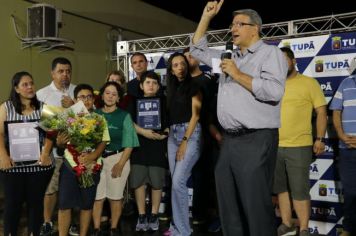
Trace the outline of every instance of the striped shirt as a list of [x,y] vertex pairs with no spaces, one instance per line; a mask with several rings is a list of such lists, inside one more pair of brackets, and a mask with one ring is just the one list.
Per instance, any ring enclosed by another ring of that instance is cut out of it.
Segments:
[[[18,114],[15,110],[15,108],[10,100],[5,102],[6,116],[6,121],[15,121],[36,120],[40,120],[41,116],[41,112],[43,104],[41,101],[40,109],[38,110],[33,111],[31,114],[27,115]],[[25,173],[34,172],[45,171],[50,169],[54,167],[54,162],[52,159],[52,165],[48,167],[41,167],[41,166],[37,164],[25,166],[16,166],[10,169],[4,171],[4,172],[11,173],[16,173],[23,172],[21,173],[27,172]],[[40,140],[41,144],[43,143],[43,136]]]
[[[233,51],[231,60],[234,60],[240,71],[252,77],[252,92],[249,91],[229,76],[220,75],[217,106],[217,113],[219,121],[224,129],[236,129],[242,127],[257,129],[268,128],[280,128],[280,104],[284,91],[288,67],[285,57],[279,48],[265,43],[261,39],[248,48],[244,54],[238,49]],[[212,68],[212,58],[219,59],[224,51],[208,48],[207,38],[203,37],[195,44],[190,45],[191,55]]]
[[[334,96],[330,106],[330,110],[342,110],[342,117],[341,121],[343,130],[345,134],[356,136],[356,75],[353,75],[344,79],[341,83],[337,91]],[[339,145],[340,148],[347,148],[345,144],[340,140]]]

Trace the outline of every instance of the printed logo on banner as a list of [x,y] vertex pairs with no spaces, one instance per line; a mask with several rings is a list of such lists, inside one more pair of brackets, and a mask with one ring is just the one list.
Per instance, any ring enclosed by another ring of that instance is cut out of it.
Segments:
[[356,32],[346,32],[348,33],[344,33],[332,34],[330,35],[328,40],[327,41],[322,47],[318,53],[318,56],[325,55],[331,55],[347,53],[355,53],[356,51]]
[[342,216],[342,207],[340,203],[323,202],[319,201],[312,201],[311,212],[310,220],[314,220],[321,221],[325,221],[333,223],[337,223]]
[[323,91],[325,96],[333,96],[342,80],[345,78],[343,77],[329,77],[327,78],[318,78],[318,80],[320,84],[320,86]]
[[[327,101],[327,103],[330,101],[335,93],[341,82],[345,77],[341,76],[337,76],[339,77],[330,77],[318,78],[318,80],[320,84],[320,86],[324,93],[324,95]],[[332,147],[328,148],[326,151],[327,151],[330,149],[331,152],[326,153],[328,154],[332,154]]]
[[347,76],[350,74],[348,70],[353,59],[356,55],[356,53],[351,53],[349,54],[340,54],[323,56],[315,57],[305,70],[303,74],[307,76],[316,77],[328,77]]
[[335,224],[336,223],[329,223],[316,221],[310,220],[309,223],[309,232],[312,234],[319,235],[330,235],[329,232],[334,228]]
[[312,164],[311,162],[309,173],[310,179],[312,179],[316,180],[320,179],[323,174],[332,166],[333,162],[333,160],[327,159],[316,159]]
[[341,37],[337,36],[333,36],[335,37],[332,37],[332,49],[335,50],[340,50],[341,48]]
[[323,72],[324,70],[324,61],[322,60],[316,60],[315,63],[315,72]]
[[337,202],[343,201],[343,189],[340,182],[339,181],[329,180],[318,180],[312,187],[310,191],[310,193],[312,200],[320,201],[324,201]]
[[291,48],[294,51],[302,51],[304,52],[313,51],[314,53],[315,49],[314,41],[312,41],[301,43],[292,44],[288,41],[287,41],[283,43],[283,46]]
[[324,220],[327,219],[337,219],[336,211],[334,207],[329,207],[325,208],[321,207],[311,207],[311,214],[315,216],[315,218]]
[[343,60],[329,60],[331,61],[317,60],[315,62],[315,71],[318,72],[323,72],[325,68],[325,71],[339,71],[347,69],[350,67],[349,60],[350,59],[345,59]]
[[305,57],[312,57],[316,56],[319,51],[326,42],[330,36],[326,35],[320,35],[322,36],[303,37],[305,38],[288,39],[282,40],[278,46],[281,47],[289,47],[294,53],[296,58]]
[[321,83],[320,86],[322,90],[324,93],[324,95],[328,93],[329,95],[333,90],[333,89],[330,81],[329,81],[325,83]]
[[333,36],[331,39],[331,46],[332,50],[344,50],[355,49],[356,47],[356,38],[354,37],[349,37],[343,36],[345,37],[339,36]]
[[334,148],[333,150],[332,144],[331,146],[328,142],[325,146],[325,150],[326,154],[333,154],[334,152]]

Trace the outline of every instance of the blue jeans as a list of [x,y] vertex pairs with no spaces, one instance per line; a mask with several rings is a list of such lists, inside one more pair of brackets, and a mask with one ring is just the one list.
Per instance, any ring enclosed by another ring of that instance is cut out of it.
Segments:
[[343,226],[345,230],[349,232],[353,235],[356,234],[356,184],[355,180],[356,176],[356,149],[340,149],[340,156],[339,171],[341,180],[344,190],[344,207],[343,205],[344,215]]
[[187,143],[187,146],[184,159],[180,161],[176,161],[176,155],[178,148],[187,129],[189,123],[184,123],[180,124],[171,125],[168,141],[168,156],[169,166],[172,178],[172,212],[174,225],[172,235],[177,236],[187,236],[191,234],[191,231],[189,221],[189,206],[187,181],[191,174],[191,171],[194,165],[198,160],[200,155],[201,137],[201,127],[198,123]]

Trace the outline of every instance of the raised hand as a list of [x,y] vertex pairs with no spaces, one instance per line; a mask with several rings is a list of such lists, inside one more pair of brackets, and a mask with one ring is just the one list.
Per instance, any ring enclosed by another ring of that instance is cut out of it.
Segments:
[[216,15],[217,15],[220,10],[221,7],[224,1],[225,0],[221,0],[219,1],[211,1],[207,2],[207,3],[204,9],[202,17],[207,17],[211,19],[212,18]]

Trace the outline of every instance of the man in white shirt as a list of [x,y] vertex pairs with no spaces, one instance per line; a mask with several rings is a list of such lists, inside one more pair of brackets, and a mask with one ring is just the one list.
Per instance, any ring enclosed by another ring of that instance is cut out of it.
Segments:
[[[74,104],[73,100],[74,96],[74,91],[75,85],[71,84],[71,80],[72,68],[71,63],[68,59],[61,57],[57,57],[52,62],[52,67],[51,72],[52,82],[47,86],[37,91],[36,95],[39,100],[47,104],[67,108]],[[63,162],[63,158],[62,155],[57,153],[57,149],[55,147],[53,150],[53,154],[56,160],[56,165],[55,170],[50,183],[47,188],[44,200],[44,223],[41,230],[41,236],[50,235],[53,231],[53,224],[51,220],[53,212],[57,199],[58,186],[59,176],[59,170]]]

